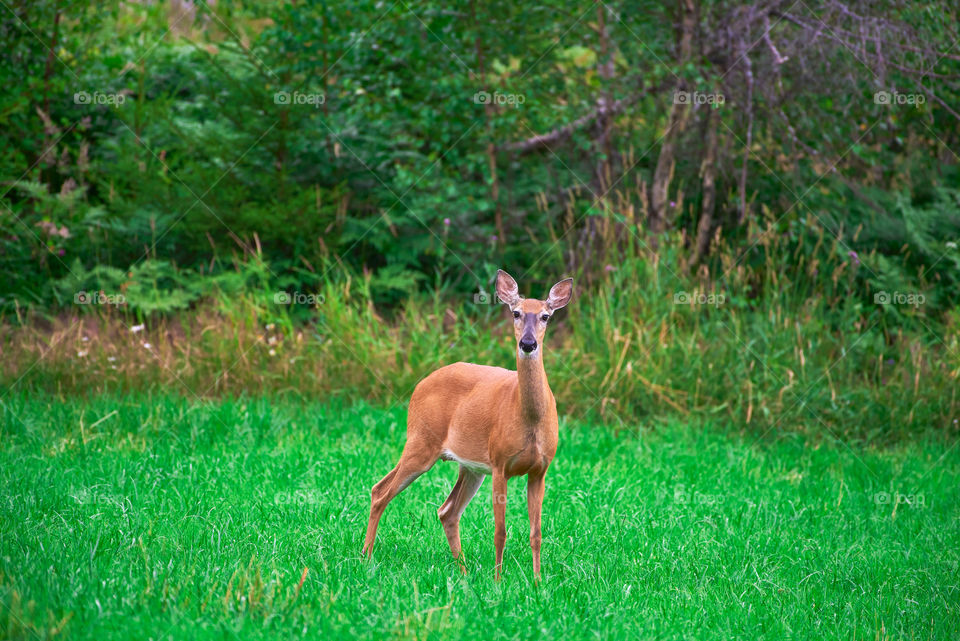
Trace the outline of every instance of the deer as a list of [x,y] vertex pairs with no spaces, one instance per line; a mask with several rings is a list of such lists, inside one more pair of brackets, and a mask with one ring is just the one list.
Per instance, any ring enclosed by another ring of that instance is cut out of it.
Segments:
[[527,475],[527,500],[534,578],[540,580],[541,514],[545,490],[545,475],[557,451],[559,434],[556,401],[548,383],[543,361],[543,342],[548,323],[555,312],[568,304],[573,294],[573,278],[557,281],[543,301],[520,297],[516,281],[506,271],[498,270],[496,278],[496,296],[511,311],[516,345],[516,371],[498,367],[459,362],[439,368],[417,383],[408,405],[407,438],[398,463],[372,488],[370,514],[363,550],[364,556],[371,558],[380,519],[390,501],[440,460],[458,462],[459,475],[450,494],[437,511],[453,557],[464,571],[459,526],[461,516],[488,474],[492,476],[495,560],[495,579],[500,580],[506,534],[507,480],[513,477]]

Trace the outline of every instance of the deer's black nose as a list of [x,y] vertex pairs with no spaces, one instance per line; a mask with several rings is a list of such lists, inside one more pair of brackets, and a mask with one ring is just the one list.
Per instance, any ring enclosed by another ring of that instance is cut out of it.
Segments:
[[519,346],[522,351],[526,353],[530,353],[535,350],[537,346],[537,341],[523,338],[519,342]]

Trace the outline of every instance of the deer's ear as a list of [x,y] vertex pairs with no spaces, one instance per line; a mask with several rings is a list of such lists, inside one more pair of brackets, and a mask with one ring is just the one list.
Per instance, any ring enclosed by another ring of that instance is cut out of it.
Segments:
[[518,286],[516,282],[509,274],[502,270],[498,270],[496,282],[496,293],[500,301],[510,306],[515,305],[520,299],[518,291]]
[[567,278],[555,284],[550,291],[546,302],[548,307],[552,310],[556,310],[562,308],[568,304],[572,296],[573,290],[573,278]]

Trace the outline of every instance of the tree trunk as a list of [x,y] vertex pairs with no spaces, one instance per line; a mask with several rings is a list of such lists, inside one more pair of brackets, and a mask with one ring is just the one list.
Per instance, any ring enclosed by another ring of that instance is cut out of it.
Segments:
[[701,213],[697,230],[696,245],[690,267],[694,267],[708,254],[710,241],[712,234],[713,222],[716,199],[717,137],[717,128],[719,117],[716,109],[709,108],[706,124],[705,155],[701,166],[702,188],[702,198]]
[[[671,213],[668,207],[670,181],[673,175],[677,142],[686,125],[690,109],[689,100],[678,100],[678,96],[683,95],[686,89],[686,83],[681,79],[677,84],[672,100],[667,131],[664,135],[651,186],[649,225],[652,232],[658,234],[665,230],[669,225]],[[680,22],[678,61],[682,65],[691,59],[693,37],[696,26],[696,15],[693,0],[679,0]]]

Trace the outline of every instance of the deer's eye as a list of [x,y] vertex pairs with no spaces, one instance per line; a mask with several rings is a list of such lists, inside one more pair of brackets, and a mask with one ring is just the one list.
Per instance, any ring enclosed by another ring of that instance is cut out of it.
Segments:
[[513,314],[514,318],[518,319],[520,316],[521,315],[519,311],[514,311]]
[[545,314],[541,316],[541,320],[544,322],[550,321],[549,320],[550,316],[546,314]]

